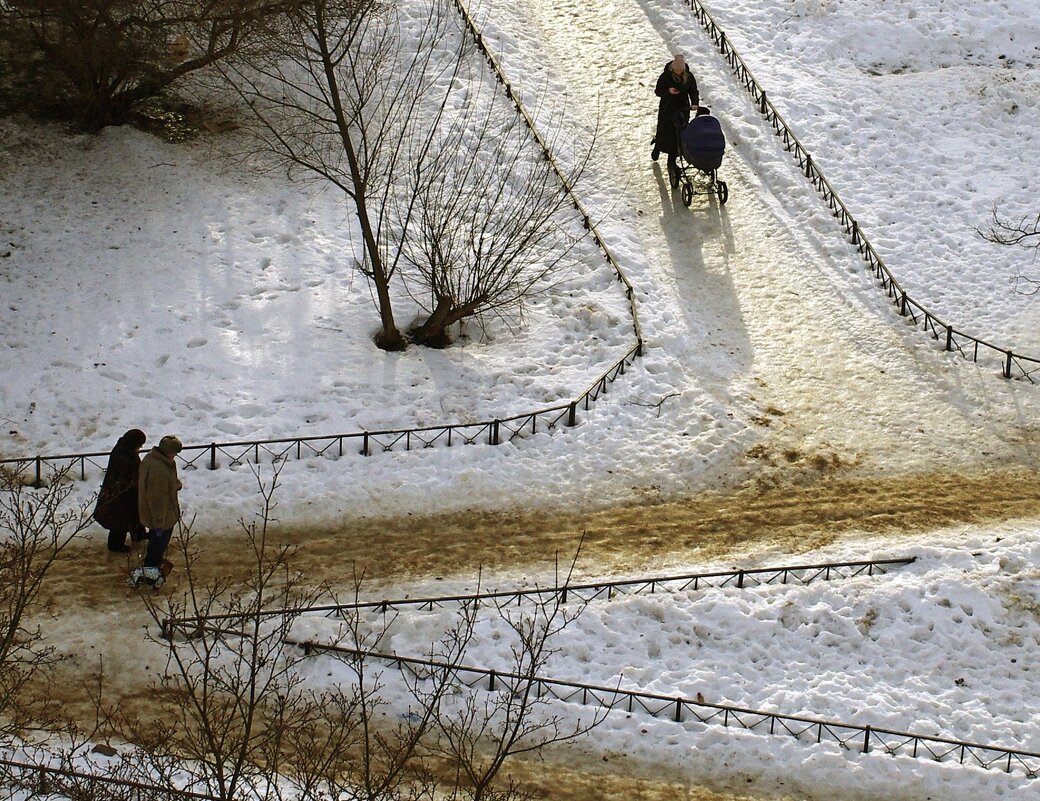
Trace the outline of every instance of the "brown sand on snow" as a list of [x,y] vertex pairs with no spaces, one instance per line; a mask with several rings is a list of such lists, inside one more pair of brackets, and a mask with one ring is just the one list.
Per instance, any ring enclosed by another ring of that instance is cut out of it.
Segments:
[[[872,542],[879,558],[887,557],[886,542],[919,538],[940,527],[963,524],[988,525],[1040,516],[1040,473],[1017,469],[966,475],[940,473],[854,479],[833,477],[816,483],[700,497],[677,502],[607,509],[580,514],[528,511],[497,513],[475,511],[434,516],[351,520],[335,531],[286,526],[273,531],[274,542],[294,545],[293,565],[311,580],[348,588],[355,566],[376,584],[440,577],[471,577],[480,569],[493,573],[546,572],[557,554],[566,563],[585,534],[578,568],[585,574],[633,576],[665,573],[670,565],[710,563],[793,564],[801,554],[845,538]],[[156,667],[163,663],[161,646],[153,645],[147,670],[133,661],[141,659],[141,648],[130,654],[127,643],[143,640],[141,626],[155,633],[134,592],[125,587],[126,559],[105,556],[101,539],[73,546],[48,577],[47,590],[60,614],[46,629],[69,627],[64,650],[76,655],[59,668],[61,701],[88,724],[94,714],[85,689],[101,655],[111,680],[108,700],[133,713],[142,711]],[[559,799],[734,799],[734,787],[722,794],[682,784],[682,776],[627,763],[624,756],[576,755],[573,746],[562,757],[535,764],[517,763],[512,772],[541,796]],[[200,578],[246,576],[250,566],[239,537],[226,536],[207,539],[200,533]],[[106,626],[107,634],[83,639],[102,653],[76,653],[75,628]],[[772,799],[783,788],[760,788]],[[171,593],[179,590],[176,572],[170,582]]]

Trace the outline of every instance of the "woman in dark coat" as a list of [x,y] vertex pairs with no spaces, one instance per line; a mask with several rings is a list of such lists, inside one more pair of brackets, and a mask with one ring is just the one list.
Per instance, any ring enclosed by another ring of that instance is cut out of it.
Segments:
[[677,54],[665,67],[656,84],[655,93],[660,99],[652,160],[657,161],[660,152],[667,152],[669,165],[675,164],[679,149],[678,130],[689,121],[690,110],[699,106],[699,95],[696,81],[682,55]]
[[134,541],[142,539],[144,535],[138,512],[138,482],[140,463],[139,451],[146,441],[146,435],[138,429],[131,429],[122,435],[111,452],[93,516],[100,525],[109,530],[108,551],[127,553],[130,549],[126,542],[128,532]]

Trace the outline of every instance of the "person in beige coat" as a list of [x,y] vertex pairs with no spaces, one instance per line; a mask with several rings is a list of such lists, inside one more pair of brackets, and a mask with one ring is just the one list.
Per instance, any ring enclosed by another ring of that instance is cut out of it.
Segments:
[[148,531],[148,544],[142,567],[134,570],[128,583],[135,588],[142,579],[156,587],[163,583],[161,567],[174,527],[180,518],[178,495],[182,485],[178,478],[175,457],[182,449],[182,444],[176,436],[168,435],[162,438],[157,446],[152,448],[141,462],[138,483],[138,507],[141,523]]

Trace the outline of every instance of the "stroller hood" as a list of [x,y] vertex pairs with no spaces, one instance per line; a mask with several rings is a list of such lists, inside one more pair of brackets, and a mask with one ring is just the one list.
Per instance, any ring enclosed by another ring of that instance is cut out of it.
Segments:
[[725,149],[725,138],[718,119],[709,115],[694,117],[680,132],[680,140],[683,156],[697,168],[707,171],[719,168]]

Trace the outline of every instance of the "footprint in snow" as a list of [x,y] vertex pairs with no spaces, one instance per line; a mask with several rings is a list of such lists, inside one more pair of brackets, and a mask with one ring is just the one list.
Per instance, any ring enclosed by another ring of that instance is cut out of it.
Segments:
[[191,340],[187,344],[187,348],[197,348],[203,346],[208,343],[206,338],[196,338]]
[[126,383],[128,377],[125,373],[106,367],[98,370],[98,374],[108,379],[121,383]]

